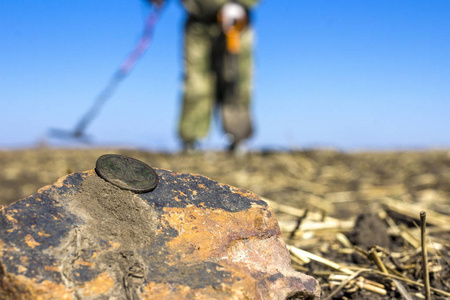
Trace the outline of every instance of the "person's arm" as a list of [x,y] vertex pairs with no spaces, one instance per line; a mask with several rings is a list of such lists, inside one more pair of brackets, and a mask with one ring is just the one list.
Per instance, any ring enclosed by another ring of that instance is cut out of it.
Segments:
[[258,1],[259,3],[259,0],[236,0],[234,1],[242,5],[248,9],[249,9],[254,6]]
[[228,3],[235,2],[243,6],[247,9],[249,9],[256,4],[260,0],[236,0],[232,1],[228,0],[182,0],[183,5],[190,14],[200,18],[208,17],[217,15],[217,14],[224,5]]
[[165,0],[147,0],[147,2],[150,2],[148,3],[153,4],[159,6],[163,5],[165,2]]
[[182,0],[183,5],[190,14],[199,18],[207,18],[216,15],[223,5],[230,1],[227,0]]

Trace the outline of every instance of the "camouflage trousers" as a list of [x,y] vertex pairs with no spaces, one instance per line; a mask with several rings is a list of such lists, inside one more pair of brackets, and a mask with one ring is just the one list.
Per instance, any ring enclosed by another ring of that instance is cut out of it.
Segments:
[[[245,29],[240,35],[241,51],[233,57],[233,61],[226,61],[226,46],[225,37],[217,23],[207,24],[190,19],[186,22],[184,46],[185,52],[184,60],[185,66],[184,89],[183,105],[179,127],[179,135],[184,142],[194,142],[208,135],[213,112],[217,108],[222,108],[223,104],[232,102],[245,110],[248,115],[251,97],[253,63],[252,58],[252,32],[250,28]],[[251,131],[240,132],[239,124],[232,129],[224,125],[224,131],[234,136],[239,135],[241,140],[250,137]],[[230,86],[227,82],[227,74],[231,74],[229,68],[234,68],[236,79],[234,92],[230,92]]]

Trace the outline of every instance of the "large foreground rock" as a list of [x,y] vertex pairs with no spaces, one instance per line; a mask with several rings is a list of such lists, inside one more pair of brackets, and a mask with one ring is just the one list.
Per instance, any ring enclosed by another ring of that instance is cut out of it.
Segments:
[[202,176],[156,169],[160,184],[151,192],[139,194],[118,188],[97,176],[94,170],[69,175],[58,180],[54,185],[45,187],[30,197],[0,208],[0,299],[292,299],[319,299],[320,289],[316,279],[294,271],[291,267],[289,254],[281,238],[279,226],[271,209],[253,193],[215,182]]

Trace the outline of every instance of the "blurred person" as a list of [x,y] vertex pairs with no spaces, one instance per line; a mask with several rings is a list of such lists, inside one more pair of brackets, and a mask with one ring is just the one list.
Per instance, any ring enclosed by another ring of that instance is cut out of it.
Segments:
[[[188,152],[193,152],[197,147],[200,140],[208,135],[213,111],[220,110],[223,129],[228,139],[228,150],[235,152],[241,151],[244,141],[250,137],[253,131],[250,110],[253,62],[252,53],[253,34],[250,25],[250,9],[260,0],[181,0],[188,14],[185,25],[184,48],[184,89],[183,104],[178,132],[183,144],[183,149]],[[160,6],[163,0],[149,0]]]

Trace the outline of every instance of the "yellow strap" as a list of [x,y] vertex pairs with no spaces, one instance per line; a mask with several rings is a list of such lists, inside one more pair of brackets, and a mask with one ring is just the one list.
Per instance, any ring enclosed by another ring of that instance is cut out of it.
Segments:
[[237,27],[233,27],[225,33],[226,35],[226,44],[228,52],[232,54],[236,54],[240,52],[241,47],[240,42],[240,31],[235,28]]
[[[230,53],[235,54],[239,53],[241,49],[240,38],[240,34],[245,28],[248,24],[248,22],[247,18],[244,19],[239,21],[233,26],[225,32],[226,39],[226,43],[227,51]],[[223,23],[222,22],[222,17],[219,13],[217,17],[218,19],[219,24]]]

